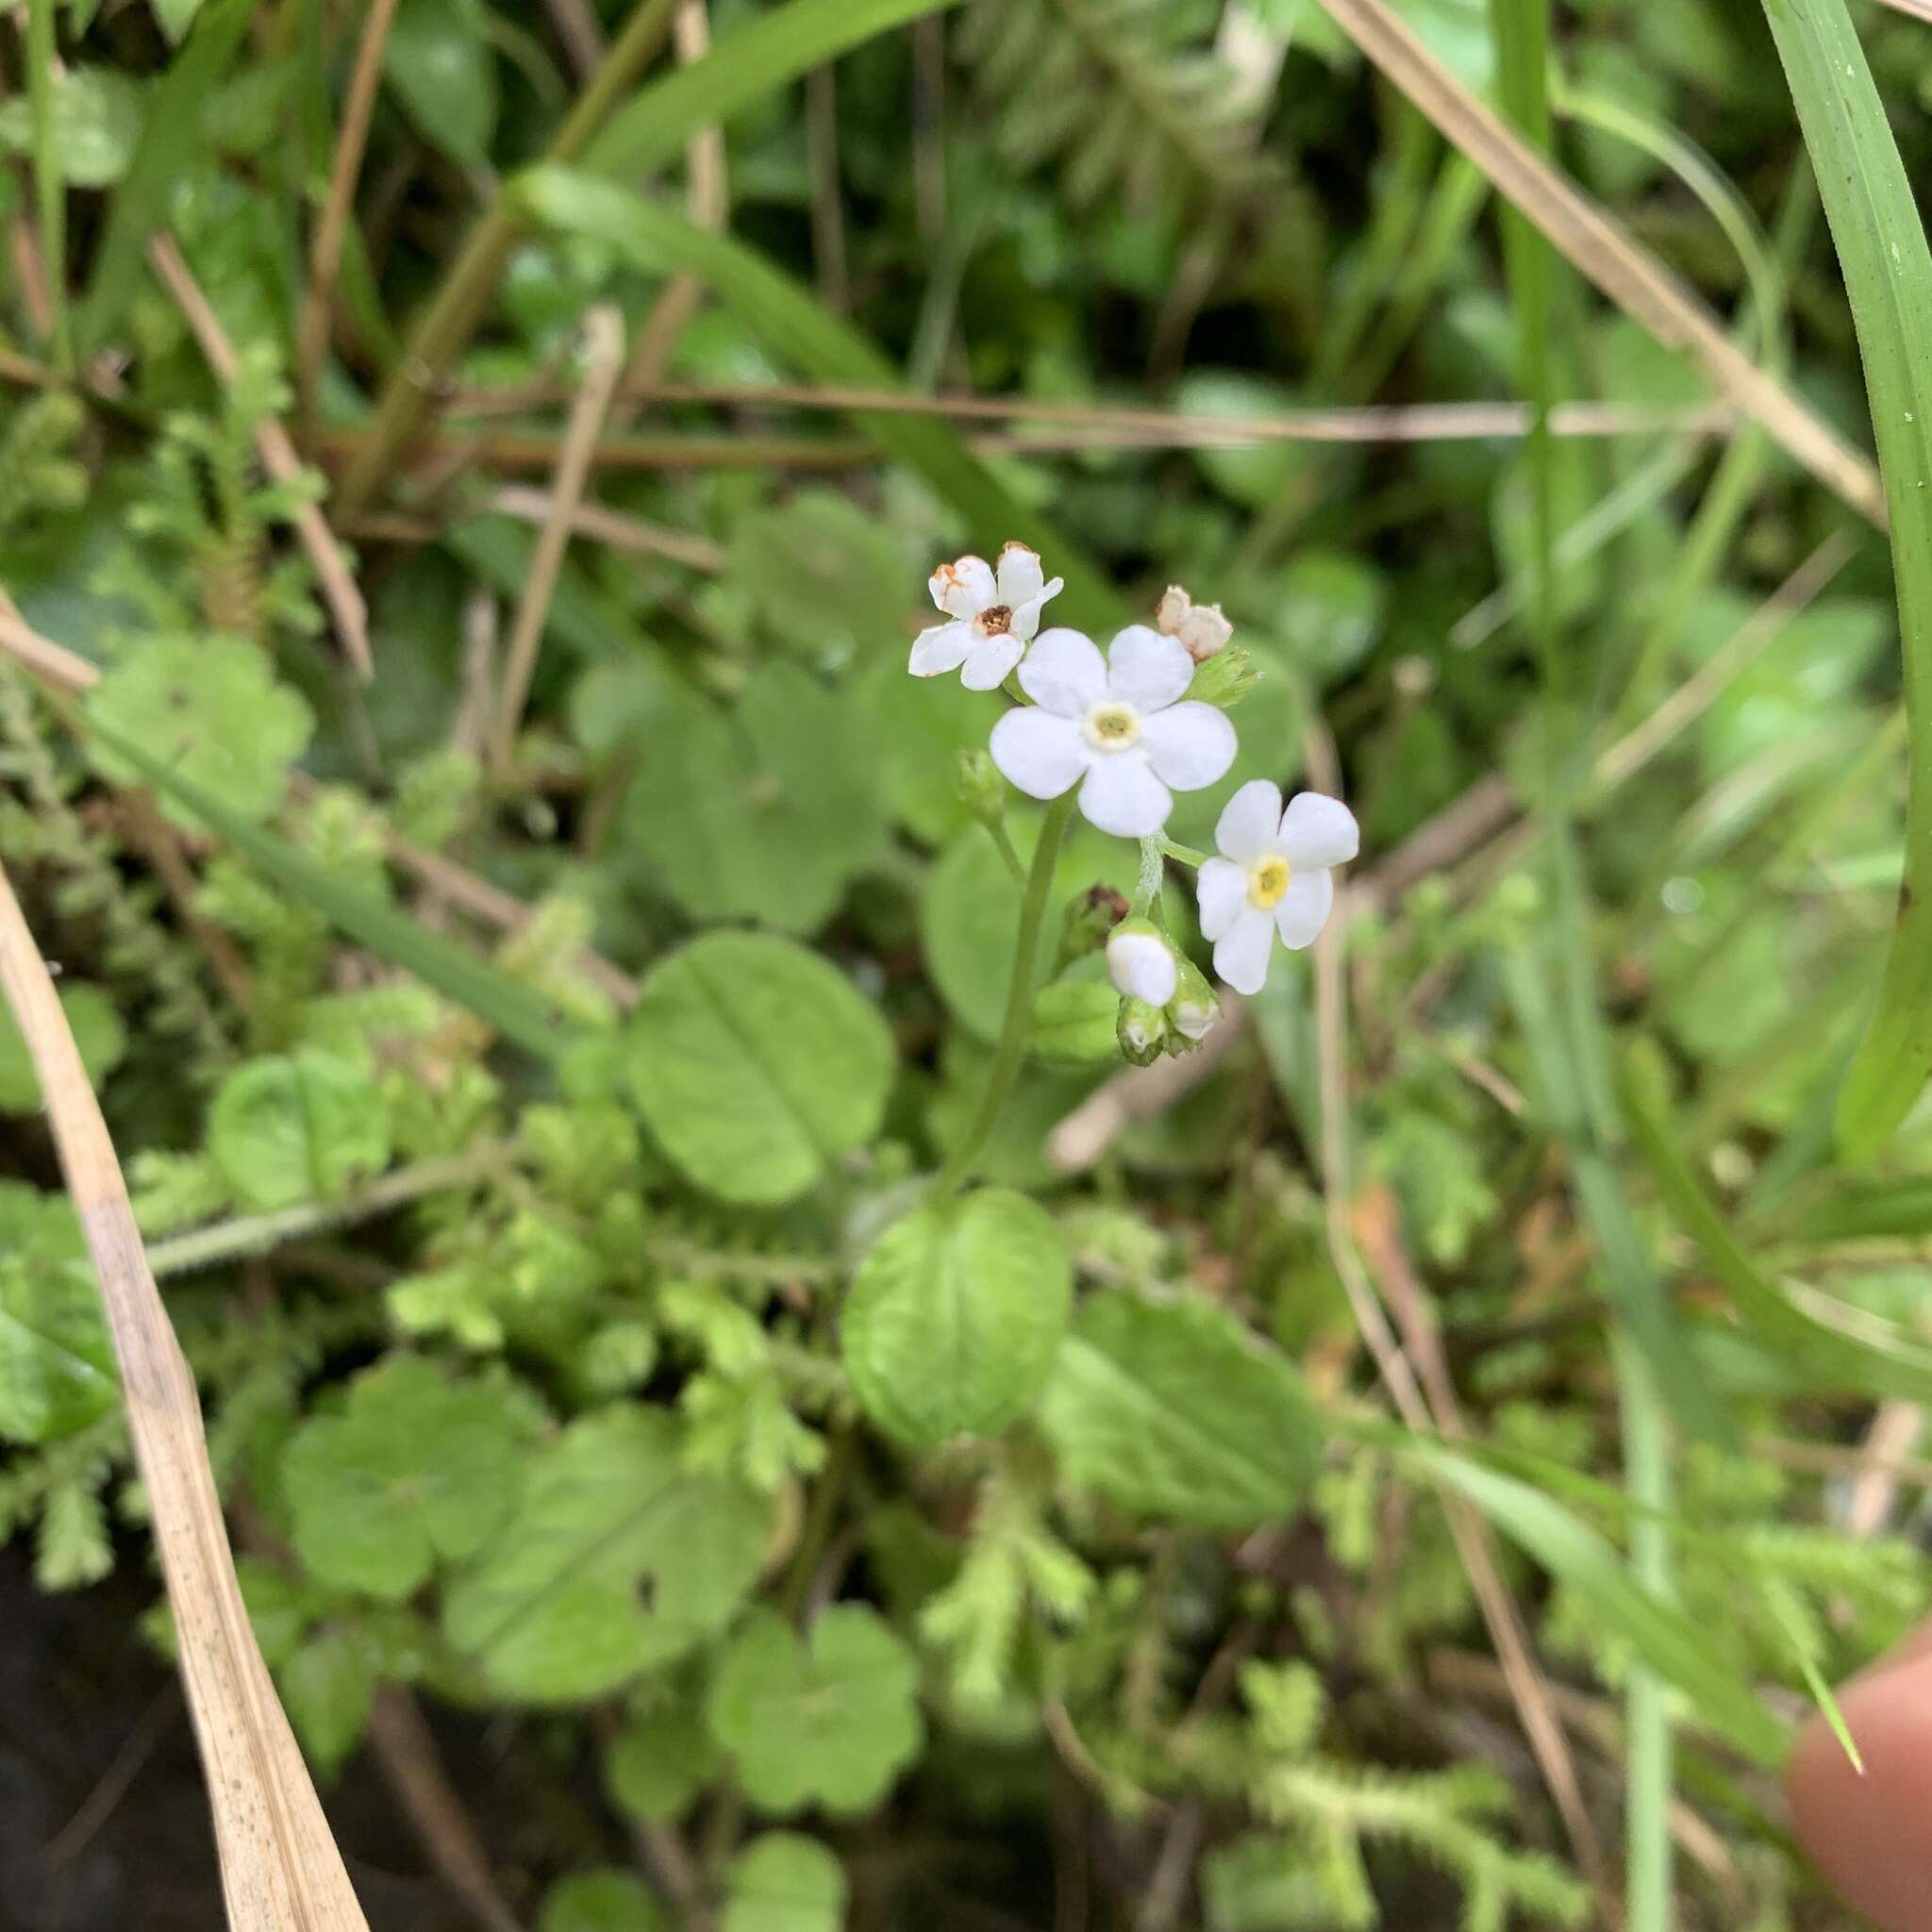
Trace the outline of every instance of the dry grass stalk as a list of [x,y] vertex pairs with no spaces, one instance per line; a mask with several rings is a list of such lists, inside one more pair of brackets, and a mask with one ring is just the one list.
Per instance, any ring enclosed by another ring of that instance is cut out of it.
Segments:
[[[292,517],[296,532],[315,570],[339,639],[351,664],[366,681],[375,675],[364,600],[335,537],[316,504],[304,502]],[[171,237],[162,235],[150,243],[150,259],[185,316],[217,381],[231,385],[238,369],[237,356],[222,325]],[[271,417],[257,425],[257,448],[265,470],[278,483],[290,485],[299,480],[304,467],[284,425]]]
[[541,530],[508,643],[506,669],[491,736],[491,761],[499,776],[508,770],[552,598],[588,476],[591,458],[623,363],[624,341],[622,318],[614,307],[600,304],[586,314],[584,374],[558,464],[551,495],[550,514]]
[[[593,503],[580,503],[569,522],[572,533],[628,554],[655,556],[709,574],[723,572],[728,559],[724,550],[708,540]],[[491,509],[527,522],[542,525],[551,514],[552,499],[548,492],[529,486],[505,485],[489,500]]]
[[1884,491],[1877,470],[1801,401],[1740,351],[1701,300],[1603,208],[1541,156],[1448,71],[1385,0],[1321,0],[1325,10],[1364,54],[1601,292],[1669,346],[1689,354],[1720,391],[1766,428],[1789,453],[1850,506],[1881,528],[1887,524]]
[[63,1174],[92,1257],[118,1360],[134,1452],[147,1492],[175,1629],[185,1688],[207,1775],[228,1921],[234,1932],[368,1932],[302,1757],[273,1687],[244,1607],[206,1445],[197,1393],[149,1269],[113,1147],[44,964],[4,870],[0,867],[0,981],[38,1072]]

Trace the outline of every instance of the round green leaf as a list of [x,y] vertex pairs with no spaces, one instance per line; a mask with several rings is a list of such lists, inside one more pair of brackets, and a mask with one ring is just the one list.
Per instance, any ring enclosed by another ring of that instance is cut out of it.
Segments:
[[356,1179],[379,1172],[389,1159],[391,1125],[388,1104],[371,1074],[357,1062],[316,1049],[304,1049],[291,1057],[275,1056],[250,1062],[226,1078],[209,1109],[208,1152],[240,1199],[252,1208],[271,1209],[342,1193]]
[[325,1582],[400,1602],[426,1580],[436,1557],[458,1560],[478,1551],[514,1513],[528,1434],[525,1409],[508,1391],[477,1383],[453,1386],[434,1365],[419,1357],[398,1356],[356,1379],[342,1413],[313,1418],[294,1435],[284,1453],[281,1474],[293,1517],[293,1541],[308,1570]]
[[858,1813],[872,1807],[920,1749],[924,1731],[916,1701],[917,1667],[909,1650],[877,1613],[864,1605],[840,1604],[821,1613],[804,1643],[775,1611],[761,1607],[737,1633],[719,1664],[708,1706],[712,1733],[736,1760],[741,1785],[755,1806],[786,1814],[816,1802],[832,1811]]
[[[112,1003],[103,988],[83,982],[70,982],[59,988],[59,1000],[90,1081],[96,1086],[120,1061],[125,1050],[125,1030]],[[25,1041],[9,1008],[0,1006],[0,1113],[36,1113],[42,1104],[38,1078]]]
[[1072,1482],[1133,1512],[1207,1526],[1238,1529],[1278,1519],[1293,1508],[1316,1472],[1322,1446],[1322,1427],[1297,1374],[1284,1355],[1261,1342],[1223,1308],[1197,1299],[1158,1303],[1125,1291],[1090,1296],[1063,1346],[1040,1406],[1040,1420]]
[[635,1102],[660,1146],[693,1182],[727,1201],[766,1204],[787,1201],[808,1191],[840,1157],[868,1141],[879,1127],[895,1064],[892,1039],[874,1007],[825,959],[786,940],[745,932],[716,932],[702,937],[660,963],[646,979],[626,1037],[626,1065]]
[[625,797],[625,836],[644,855],[666,889],[694,918],[750,919],[789,932],[808,933],[834,911],[848,881],[884,851],[887,819],[875,726],[864,708],[792,662],[777,662],[755,672],[732,711],[687,693],[675,693],[657,715],[648,751]]
[[[145,107],[141,90],[131,77],[107,67],[77,67],[53,75],[51,89],[53,155],[66,182],[75,188],[99,189],[114,185],[125,177],[141,134]],[[32,115],[24,92],[0,107],[0,147],[29,156],[33,148]]]
[[877,1426],[915,1448],[932,1447],[958,1437],[995,1435],[1022,1415],[1045,1382],[1065,1328],[1071,1295],[1071,1269],[1061,1238],[1044,1210],[1022,1194],[987,1188],[959,1200],[928,1203],[891,1226],[864,1258],[845,1306],[841,1334],[844,1361],[859,1404]]
[[[267,818],[284,797],[288,767],[307,747],[313,725],[313,715],[302,697],[276,681],[262,649],[241,639],[218,635],[206,637],[161,636],[147,640],[102,679],[86,700],[89,714],[166,763],[187,779],[252,822]],[[118,784],[144,783],[147,777],[98,741],[90,741],[90,755],[104,776]],[[162,798],[162,809],[193,831],[207,830],[192,814]]]
[[732,545],[732,580],[750,592],[760,617],[774,636],[830,669],[906,643],[909,576],[895,548],[876,523],[847,498],[828,490],[805,491],[783,506],[739,517]]
[[555,1883],[546,1893],[538,1922],[538,1932],[659,1932],[667,1922],[661,1906],[635,1875],[613,1866],[572,1874]]
[[986,747],[992,725],[1008,705],[1002,693],[966,691],[955,677],[915,677],[907,673],[905,654],[895,649],[870,665],[860,688],[863,704],[875,722],[887,795],[895,816],[918,839],[937,846],[964,833],[975,824],[960,795],[957,776],[958,753]]
[[771,1832],[755,1839],[732,1862],[721,1932],[839,1932],[844,1923],[848,1888],[842,1867],[832,1852],[819,1840],[790,1832]]
[[716,1774],[719,1754],[697,1704],[681,1702],[652,1712],[627,1727],[608,1752],[605,1774],[612,1796],[630,1815],[650,1823],[670,1823],[686,1811]]

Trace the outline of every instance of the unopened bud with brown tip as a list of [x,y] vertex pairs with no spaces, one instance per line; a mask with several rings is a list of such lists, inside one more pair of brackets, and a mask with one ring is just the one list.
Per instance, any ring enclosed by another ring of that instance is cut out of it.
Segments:
[[1175,637],[1198,665],[1218,654],[1231,639],[1232,625],[1217,605],[1195,605],[1183,586],[1172,585],[1166,589],[1156,608],[1156,625],[1165,634]]

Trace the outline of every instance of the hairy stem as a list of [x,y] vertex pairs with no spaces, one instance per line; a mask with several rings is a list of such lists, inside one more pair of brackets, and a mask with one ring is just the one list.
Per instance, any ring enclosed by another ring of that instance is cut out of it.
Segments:
[[935,1181],[935,1192],[940,1198],[958,1191],[966,1182],[1009,1096],[1024,1053],[1029,1025],[1040,938],[1059,851],[1074,808],[1076,790],[1071,790],[1050,806],[1035,851],[1023,899],[1003,1028],[978,1109]]

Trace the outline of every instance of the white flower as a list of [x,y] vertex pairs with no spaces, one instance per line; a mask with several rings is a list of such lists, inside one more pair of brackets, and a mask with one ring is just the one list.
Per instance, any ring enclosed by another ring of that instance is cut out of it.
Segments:
[[913,675],[933,676],[960,668],[962,685],[973,690],[995,690],[1018,663],[1038,629],[1043,606],[1064,587],[1061,577],[1044,582],[1039,555],[1021,543],[1008,542],[1000,553],[996,571],[979,557],[970,555],[938,568],[927,584],[936,607],[948,614],[949,622],[924,630],[911,648],[908,669]]
[[1312,792],[1300,792],[1283,808],[1280,788],[1262,779],[1240,787],[1220,816],[1214,838],[1223,857],[1203,863],[1197,884],[1202,932],[1214,945],[1214,965],[1224,981],[1244,995],[1257,992],[1266,981],[1275,932],[1291,950],[1306,947],[1319,935],[1331,910],[1334,890],[1329,868],[1353,858],[1358,850],[1359,831],[1353,814],[1339,801]]
[[1109,978],[1115,990],[1124,997],[1137,998],[1156,1007],[1164,1007],[1174,998],[1178,980],[1176,960],[1170,944],[1149,920],[1135,919],[1117,926],[1107,941],[1106,958]]
[[1160,829],[1173,807],[1173,790],[1194,790],[1213,784],[1226,773],[1238,747],[1234,729],[1223,710],[1202,702],[1179,702],[1192,676],[1194,664],[1179,642],[1141,625],[1119,632],[1106,659],[1090,638],[1070,628],[1053,628],[1039,637],[1019,672],[1020,684],[1036,703],[1006,712],[993,728],[990,749],[1001,772],[1022,791],[1038,799],[1054,799],[1080,781],[1079,808],[1104,832],[1124,837],[1145,837]]
[[1218,654],[1231,639],[1233,626],[1218,606],[1195,606],[1184,587],[1173,584],[1166,589],[1156,609],[1156,625],[1163,634],[1175,636],[1197,664]]

